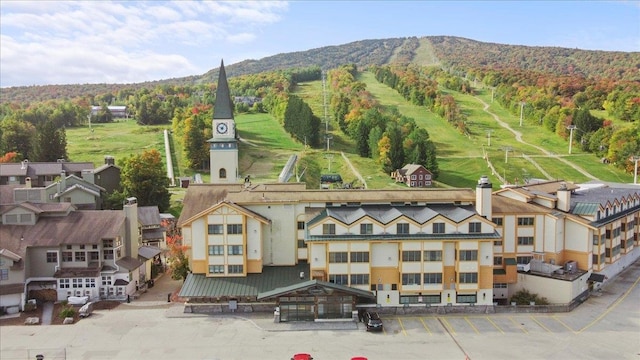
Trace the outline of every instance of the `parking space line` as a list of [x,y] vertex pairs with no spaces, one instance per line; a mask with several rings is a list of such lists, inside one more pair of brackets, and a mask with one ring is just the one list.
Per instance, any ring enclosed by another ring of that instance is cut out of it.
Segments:
[[503,334],[504,334],[504,331],[493,321],[488,317],[485,318],[499,331]]
[[620,297],[601,314],[591,322],[576,332],[580,333],[587,329],[593,325],[598,322],[605,316],[620,304],[631,292],[638,284],[640,281],[640,276],[628,289],[624,294]]
[[454,329],[453,328],[448,322],[445,318],[439,317],[438,318],[438,319],[448,332],[454,335],[456,334]]
[[466,316],[464,319],[477,334],[481,334],[480,333],[477,329]]
[[557,317],[557,316],[554,315],[550,317],[552,318],[558,322],[573,333],[576,334],[577,332],[570,327]]
[[549,329],[543,324],[536,319],[535,318],[534,316],[530,316],[531,319],[541,327],[547,331],[549,332],[553,332]]
[[398,317],[398,321],[402,330],[402,333],[406,336],[407,334],[402,322],[403,321],[399,318]]
[[525,333],[529,333],[528,332],[522,325],[517,322],[511,317],[508,318],[519,328]]
[[432,333],[428,326],[427,325],[424,321],[423,318],[419,318],[421,322],[422,323],[424,328],[426,329],[430,336],[431,334],[432,336]]

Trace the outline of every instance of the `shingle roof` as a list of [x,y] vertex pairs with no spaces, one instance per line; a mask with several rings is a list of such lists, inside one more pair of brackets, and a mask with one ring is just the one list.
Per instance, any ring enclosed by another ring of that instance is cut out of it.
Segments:
[[152,246],[143,246],[138,249],[138,255],[148,260],[160,254],[162,250],[156,247]]
[[135,259],[131,257],[127,256],[125,256],[118,260],[116,260],[116,264],[119,266],[124,268],[130,271],[138,268],[143,265],[143,262],[138,259]]
[[118,210],[88,210],[84,211],[73,211],[65,216],[40,217],[35,225],[0,225],[0,248],[5,248],[24,258],[27,247],[53,247],[63,245],[73,245],[100,244],[103,238],[114,238],[120,235],[124,225],[125,217],[123,212]]
[[160,225],[161,221],[159,210],[157,206],[139,206],[137,212],[138,218],[138,222],[143,226]]
[[307,190],[304,183],[291,183],[275,184],[262,184],[246,188],[241,184],[228,185],[208,184],[194,184],[190,185],[183,201],[184,206],[177,225],[181,226],[195,215],[224,200],[237,204],[265,204],[274,203],[278,204],[287,203],[330,203],[334,204],[361,203],[388,204],[398,202],[413,202],[434,204],[455,202],[471,204],[475,201],[475,192],[470,189],[427,189],[423,188],[387,190]]

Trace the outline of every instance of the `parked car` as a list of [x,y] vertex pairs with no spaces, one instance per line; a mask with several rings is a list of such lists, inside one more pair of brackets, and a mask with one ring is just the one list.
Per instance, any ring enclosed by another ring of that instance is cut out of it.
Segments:
[[373,312],[367,311],[364,315],[364,321],[366,326],[366,330],[369,331],[382,331],[383,329],[383,325],[382,321],[378,315],[377,312]]
[[78,314],[79,312],[79,317],[83,318],[87,317],[91,315],[94,309],[94,302],[88,302],[79,309]]
[[313,358],[310,354],[304,353],[299,353],[292,356],[291,360],[313,360]]

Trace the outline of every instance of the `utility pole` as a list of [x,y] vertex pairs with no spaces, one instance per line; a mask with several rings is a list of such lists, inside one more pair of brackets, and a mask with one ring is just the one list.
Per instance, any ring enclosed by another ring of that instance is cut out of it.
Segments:
[[329,152],[330,148],[330,140],[332,139],[332,135],[328,134],[326,135],[327,147],[327,152]]
[[491,133],[494,131],[492,130],[486,130],[487,133],[488,143],[489,148],[491,145]]
[[638,161],[640,161],[640,156],[633,156],[629,159],[634,162],[634,184],[638,185],[637,184],[638,168]]
[[503,149],[505,152],[505,163],[508,163],[508,153],[513,150],[512,147],[508,146],[506,147],[503,148]]
[[574,125],[570,125],[566,128],[570,130],[569,150],[569,154],[573,153],[572,152],[572,146],[573,130],[577,129],[578,128]]
[[521,102],[520,105],[520,124],[519,122],[520,127],[522,127],[523,121],[523,110],[526,103],[525,102]]

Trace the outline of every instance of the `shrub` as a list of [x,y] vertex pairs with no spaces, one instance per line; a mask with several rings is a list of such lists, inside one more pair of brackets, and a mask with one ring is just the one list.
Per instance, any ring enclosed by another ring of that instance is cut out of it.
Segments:
[[27,302],[24,307],[24,311],[26,312],[30,312],[35,310],[37,309],[37,305],[35,303],[31,303]]
[[535,302],[536,305],[548,305],[549,303],[547,299],[543,297],[540,297],[536,294],[530,293],[527,289],[523,289],[514,294],[511,299],[511,302],[516,302],[517,305],[528,305],[532,302]]
[[60,315],[60,318],[74,317],[75,313],[75,309],[72,307],[69,306],[64,308],[60,311],[59,317]]

